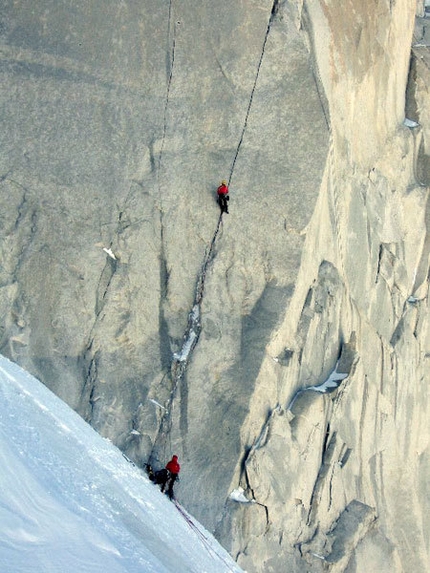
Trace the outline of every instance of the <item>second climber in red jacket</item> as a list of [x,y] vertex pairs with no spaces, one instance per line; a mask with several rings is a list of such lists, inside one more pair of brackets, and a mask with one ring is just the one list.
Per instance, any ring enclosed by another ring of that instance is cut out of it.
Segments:
[[175,455],[173,455],[172,459],[166,464],[165,469],[168,470],[168,476],[161,489],[163,493],[167,485],[167,492],[166,492],[170,499],[172,499],[174,494],[173,493],[173,486],[178,477],[180,470],[180,465],[178,462],[178,457]]
[[220,206],[221,210],[221,214],[225,212],[226,213],[228,214],[228,206],[229,194],[228,196],[229,191],[226,180],[223,180],[217,190],[218,202]]

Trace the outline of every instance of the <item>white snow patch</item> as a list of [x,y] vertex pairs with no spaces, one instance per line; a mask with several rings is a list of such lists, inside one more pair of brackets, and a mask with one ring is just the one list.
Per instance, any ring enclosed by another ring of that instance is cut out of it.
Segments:
[[330,390],[335,389],[340,386],[340,382],[347,378],[348,374],[346,373],[338,373],[337,370],[338,363],[336,369],[332,372],[327,380],[323,383],[317,386],[311,386],[306,388],[306,390],[312,390],[323,393],[329,392]]
[[108,248],[104,247],[103,250],[106,254],[114,260],[117,260],[117,258],[113,252],[111,248]]
[[255,501],[253,500],[249,500],[244,494],[244,489],[240,487],[236,489],[235,489],[230,493],[229,498],[233,500],[234,501],[241,503],[255,503]]
[[198,336],[198,335],[194,329],[194,327],[198,327],[200,316],[200,308],[198,304],[195,304],[192,309],[189,315],[189,323],[191,326],[187,338],[184,342],[182,346],[181,351],[173,354],[173,359],[179,362],[184,362],[188,359],[189,355]]
[[71,409],[37,380],[0,355],[0,555],[1,571],[9,573],[241,573],[240,569],[210,534],[195,520],[188,519],[149,480],[143,472],[125,460],[121,452],[112,444],[100,436]]
[[179,362],[183,362],[187,360],[193,345],[193,344],[197,337],[197,335],[194,330],[191,330],[187,339],[183,345],[181,350],[180,353],[174,353],[173,356],[175,360]]
[[167,409],[157,401],[151,398],[148,398],[148,402],[149,401],[158,407],[160,407],[162,409],[167,411]]
[[198,304],[195,304],[191,312],[191,318],[195,323],[200,317],[200,308]]
[[419,127],[419,123],[416,122],[407,118],[405,118],[403,123],[406,127],[413,128]]

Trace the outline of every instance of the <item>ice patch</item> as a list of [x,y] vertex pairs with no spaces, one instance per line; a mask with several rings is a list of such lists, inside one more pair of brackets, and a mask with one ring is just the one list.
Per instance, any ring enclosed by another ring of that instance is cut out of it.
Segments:
[[233,500],[234,501],[241,503],[255,503],[255,501],[254,500],[250,500],[245,496],[243,488],[239,487],[239,488],[235,489],[230,493],[229,498]]
[[407,118],[405,118],[403,123],[406,127],[410,128],[414,128],[419,127],[419,123],[416,122]]

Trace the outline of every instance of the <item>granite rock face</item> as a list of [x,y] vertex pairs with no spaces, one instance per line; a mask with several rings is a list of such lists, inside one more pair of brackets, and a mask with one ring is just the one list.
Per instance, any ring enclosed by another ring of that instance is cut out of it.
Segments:
[[[412,1],[397,2],[253,1],[246,2],[171,0],[68,2],[41,0],[34,7],[21,0],[5,0],[0,23],[1,102],[0,213],[0,351],[32,372],[137,463],[161,465],[175,452],[183,465],[177,493],[188,509],[212,530],[246,571],[424,571],[429,559],[429,477],[430,473],[428,376],[429,166],[429,111],[425,5]],[[214,194],[221,178],[230,181],[230,213],[221,218]],[[241,491],[246,503],[231,500],[231,491]]]
[[[240,486],[250,502],[238,507],[231,528],[237,533],[231,549],[246,570],[281,571],[287,562],[289,571],[426,571],[429,560],[429,486],[428,313],[428,275],[429,271],[427,149],[428,72],[425,47],[414,47],[408,81],[415,3],[377,3],[377,19],[368,4],[307,2],[307,21],[311,24],[321,78],[330,108],[331,141],[321,192],[310,224],[295,292],[282,324],[271,338],[258,378],[247,421],[242,427],[243,458],[231,488]],[[357,32],[356,17],[362,29]]]

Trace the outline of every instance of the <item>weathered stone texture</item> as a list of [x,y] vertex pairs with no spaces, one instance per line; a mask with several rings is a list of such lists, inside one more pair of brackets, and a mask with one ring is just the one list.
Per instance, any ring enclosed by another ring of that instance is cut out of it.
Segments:
[[[429,222],[429,100],[425,9],[421,4],[414,31],[415,2],[248,1],[244,2],[173,0],[67,2],[42,0],[30,8],[26,1],[3,1],[0,29],[1,118],[0,197],[0,350],[36,375],[136,462],[162,464],[171,453],[179,454],[183,472],[177,492],[187,508],[215,533],[247,572],[291,571],[378,572],[424,571],[429,559],[429,326],[428,322]],[[231,182],[230,214],[220,218],[214,195],[221,178]],[[229,499],[230,491],[241,486],[251,502],[242,505]],[[333,372],[347,375],[327,393],[320,388]],[[406,128],[405,116],[421,125]]]
[[[305,4],[313,30],[322,80],[327,92],[333,135],[320,197],[310,226],[294,297],[277,334],[273,336],[258,378],[248,418],[241,431],[245,450],[253,444],[245,463],[245,472],[238,467],[238,482],[268,509],[267,534],[255,537],[253,546],[235,544],[233,551],[244,568],[258,571],[281,570],[281,562],[288,563],[291,571],[426,571],[429,557],[428,482],[423,482],[423,468],[429,452],[427,346],[428,335],[427,306],[429,259],[427,220],[428,189],[416,181],[417,163],[423,156],[419,132],[425,137],[428,100],[424,85],[425,69],[411,78],[407,97],[414,96],[416,119],[423,127],[407,128],[403,124],[405,110],[406,65],[409,55],[414,5],[377,3],[375,13],[365,2],[355,6],[310,2]],[[353,336],[357,357],[347,377],[333,393],[301,392],[292,408],[287,408],[297,389],[320,385],[334,369],[342,344]],[[235,516],[246,530],[248,520],[256,520],[249,505]],[[273,567],[272,540],[278,536],[277,566]],[[290,357],[286,365],[277,359],[288,348]],[[373,28],[385,20],[387,24],[382,35]],[[363,508],[350,519],[346,517],[353,507]],[[267,426],[267,411],[278,411]],[[260,444],[261,427],[269,438]],[[397,37],[396,50],[391,49],[392,38]],[[357,17],[364,28],[352,26]],[[370,24],[373,13],[379,17]],[[343,64],[346,74],[338,73]],[[417,61],[415,71],[423,65]]]
[[[182,498],[212,527],[220,520],[236,460],[241,456],[239,435],[266,345],[292,294],[303,247],[302,231],[309,220],[319,188],[328,135],[304,34],[298,30],[298,12],[271,2],[233,4],[226,2],[101,2],[66,4],[45,0],[30,10],[25,2],[4,2],[1,27],[2,121],[1,195],[2,199],[2,351],[41,378],[102,433],[143,464],[151,454],[154,462],[161,464],[174,446],[183,460]],[[171,372],[172,354],[180,349],[198,280],[219,220],[214,193],[221,177],[231,180],[231,213],[222,223],[207,272],[201,318],[202,334],[197,349],[170,403],[177,382]],[[172,406],[170,423],[157,403]]]

